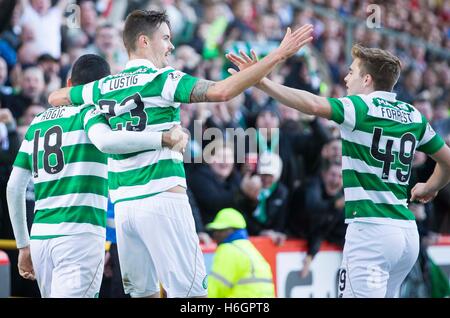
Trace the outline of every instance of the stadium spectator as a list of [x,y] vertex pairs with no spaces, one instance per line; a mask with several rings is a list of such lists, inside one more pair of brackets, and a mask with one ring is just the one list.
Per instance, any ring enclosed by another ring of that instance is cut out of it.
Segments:
[[20,90],[19,94],[8,97],[3,107],[9,108],[16,119],[20,118],[31,104],[35,104],[48,105],[45,96],[45,88],[46,88],[43,71],[37,67],[31,67],[24,70],[20,86]]
[[59,59],[57,59],[48,54],[43,54],[37,58],[37,64],[42,70],[44,74],[45,83],[46,87],[45,95],[47,96],[53,91],[60,88],[62,81],[60,72],[61,70]]
[[205,162],[208,164],[196,165],[187,171],[188,187],[191,189],[196,200],[204,223],[210,223],[219,211],[225,208],[230,207],[247,211],[252,211],[256,205],[258,196],[261,188],[261,181],[257,178],[246,175],[242,178],[240,174],[234,167],[234,154],[233,145],[225,143],[221,140],[215,140],[209,144],[205,150]]
[[61,31],[63,12],[68,2],[67,0],[59,0],[56,6],[51,7],[51,0],[30,0],[25,2],[24,8],[24,12],[21,18],[23,23],[27,25],[33,32],[33,43],[35,44],[36,52],[38,55],[46,53],[51,54],[54,58],[59,58],[61,54]]
[[12,230],[9,224],[8,211],[6,197],[6,187],[15,157],[19,148],[20,144],[16,129],[16,122],[10,110],[5,108],[0,108],[0,183],[0,234],[4,237],[12,237]]
[[[47,108],[43,106],[38,104],[31,104],[31,105],[27,107],[24,113],[19,119],[19,125],[22,126],[28,127],[37,115],[45,111],[46,109]],[[24,138],[20,139],[23,140],[23,139]]]
[[96,29],[95,36],[95,42],[91,45],[86,48],[86,53],[95,54],[99,55],[105,58],[111,66],[112,74],[116,74],[123,69],[127,61],[127,56],[124,48],[122,43],[121,43],[117,28],[111,24],[103,24]]
[[264,298],[275,297],[275,290],[270,266],[260,253],[248,239],[248,234],[246,230],[246,223],[244,217],[236,210],[229,207],[218,212],[212,223],[206,224],[206,228],[211,231],[214,239],[218,245],[214,256],[212,268],[209,278],[208,296],[212,298]]
[[[283,168],[280,181],[292,191],[300,185],[304,176],[309,176],[313,174],[316,168],[322,146],[325,144],[329,137],[329,132],[322,126],[318,120],[313,118],[310,124],[311,132],[302,131],[296,134],[278,129],[280,126],[280,115],[278,109],[273,105],[268,105],[261,109],[257,116],[256,120],[257,138],[255,142],[259,153],[262,153],[266,151],[279,153],[283,163]],[[302,158],[303,165],[300,164],[299,157]]]
[[265,236],[269,237],[277,245],[282,245],[286,238],[286,230],[288,199],[288,190],[286,186],[279,182],[282,170],[282,162],[280,157],[275,153],[265,152],[260,155],[258,159],[257,169],[257,173],[261,180],[261,189],[258,196],[258,203],[256,209],[251,214],[247,216],[247,228],[250,235]]
[[307,241],[307,254],[303,261],[303,267],[300,276],[305,277],[308,275],[310,266],[312,261],[319,250],[322,242],[326,241],[337,245],[343,248],[346,226],[344,223],[344,198],[341,167],[340,163],[328,162],[323,165],[321,175],[311,180],[304,188],[303,196],[304,200],[304,207],[296,213],[304,213],[303,223],[304,231],[304,237]]

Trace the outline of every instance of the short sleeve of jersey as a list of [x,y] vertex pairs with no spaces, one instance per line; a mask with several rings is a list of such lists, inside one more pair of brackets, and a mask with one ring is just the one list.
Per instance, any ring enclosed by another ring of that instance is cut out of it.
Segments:
[[180,103],[189,103],[192,90],[199,79],[179,71],[172,71],[168,72],[163,88],[161,95],[165,100]]
[[30,126],[25,135],[25,137],[22,143],[15,160],[13,165],[30,171],[32,170],[31,165],[33,150],[33,137],[31,132],[32,126]]
[[331,120],[339,124],[342,124],[344,120],[344,108],[343,104],[339,99],[335,98],[328,98],[328,100],[331,106]]
[[[345,129],[352,130],[356,127],[356,115],[357,111],[356,106],[360,106],[357,99],[357,96],[348,96],[341,98],[327,98],[331,106],[331,119],[340,125],[341,129]],[[358,111],[361,112],[360,108]]]
[[424,118],[425,123],[426,121],[426,126],[425,131],[418,145],[417,150],[425,153],[431,155],[435,153],[441,149],[444,145],[445,143],[441,136],[438,135],[431,126]]
[[96,124],[104,124],[108,125],[108,121],[103,114],[92,105],[88,105],[90,106],[87,106],[80,112],[82,124],[86,133],[88,134],[89,133],[89,129]]
[[89,104],[93,104],[98,102],[99,96],[99,81],[95,81],[84,85],[80,85],[72,87],[70,91],[70,99],[72,104],[76,105]]

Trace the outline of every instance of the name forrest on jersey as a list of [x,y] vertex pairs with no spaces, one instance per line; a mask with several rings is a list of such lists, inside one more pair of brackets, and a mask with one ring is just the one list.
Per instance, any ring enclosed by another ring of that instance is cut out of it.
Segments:
[[396,110],[391,108],[385,107],[381,107],[381,113],[382,117],[388,119],[400,122],[405,124],[413,122],[412,115],[410,112],[406,112],[401,110]]
[[419,112],[415,111],[406,104],[397,103],[394,105],[384,100],[380,99],[373,99],[373,105],[377,106],[370,108],[368,114],[375,117],[380,118],[386,119],[398,122],[402,124],[421,123],[422,120]]

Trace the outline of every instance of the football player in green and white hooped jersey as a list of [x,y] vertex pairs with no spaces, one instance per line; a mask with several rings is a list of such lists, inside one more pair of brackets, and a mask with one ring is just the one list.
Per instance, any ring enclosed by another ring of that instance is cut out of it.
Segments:
[[[345,198],[346,223],[350,223],[347,229],[341,269],[339,275],[339,297],[395,297],[402,282],[411,269],[417,259],[419,248],[419,238],[413,213],[408,208],[407,190],[415,151],[422,151],[431,156],[437,163],[435,170],[426,183],[418,183],[412,190],[411,201],[429,202],[450,180],[450,150],[433,130],[423,115],[412,106],[396,99],[396,94],[391,92],[400,75],[401,67],[400,60],[387,51],[355,45],[352,49],[353,62],[345,79],[348,96],[341,98],[327,98],[317,96],[305,91],[293,89],[273,82],[265,78],[256,86],[285,105],[305,113],[330,119],[339,124],[342,141],[342,167]],[[243,71],[257,61],[256,53],[252,52],[252,58],[244,54],[237,56],[232,54],[227,57]]]
[[[159,280],[167,292],[168,297],[203,297],[207,295],[207,282],[203,258],[195,231],[192,213],[187,199],[185,174],[181,156],[167,149],[155,152],[147,152],[111,157],[108,163],[111,196],[115,204],[115,215],[118,251],[125,292],[134,297],[159,297]],[[94,102],[111,117],[108,122],[115,129],[161,131],[179,123],[179,103],[188,103],[229,100],[260,80],[278,64],[294,54],[303,46],[311,41],[312,25],[306,25],[292,33],[289,28],[280,46],[248,70],[218,82],[214,82],[198,79],[168,67],[168,57],[174,48],[171,42],[169,22],[164,12],[137,10],[129,14],[125,22],[123,37],[130,59],[123,72],[80,87],[56,91],[48,98],[51,105],[60,105],[69,102],[75,103]]]
[[[24,278],[37,280],[42,297],[95,297],[99,292],[103,271],[108,184],[107,155],[102,152],[120,154],[155,149],[161,149],[162,145],[174,145],[168,142],[174,133],[187,140],[187,135],[183,133],[180,127],[166,133],[147,132],[112,131],[103,115],[92,105],[87,104],[82,107],[71,107],[51,108],[36,116],[29,128],[16,158],[7,188],[8,205],[19,254],[18,271]],[[110,74],[109,64],[100,56],[89,54],[80,57],[74,64],[70,81],[74,84],[83,84]],[[25,190],[31,176],[35,187],[35,214],[30,238],[26,223],[25,198]]]

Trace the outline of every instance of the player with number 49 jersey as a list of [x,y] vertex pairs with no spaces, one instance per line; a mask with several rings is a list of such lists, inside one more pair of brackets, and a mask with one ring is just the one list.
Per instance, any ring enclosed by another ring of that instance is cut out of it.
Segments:
[[[443,139],[436,134],[423,115],[411,105],[397,100],[394,93],[377,91],[367,95],[355,95],[337,99],[333,97],[329,99],[332,110],[332,120],[340,124],[342,143],[342,167],[345,197],[346,201],[345,207],[347,223],[356,218],[360,221],[366,220],[373,223],[409,225],[415,227],[414,215],[407,207],[407,192],[415,151],[421,151],[432,155],[444,145]],[[408,220],[411,222],[397,222]]]
[[[402,282],[417,260],[419,249],[419,237],[413,212],[408,209],[408,190],[415,151],[422,151],[436,161],[436,168],[425,183],[418,183],[412,188],[410,202],[426,203],[433,199],[439,190],[450,182],[450,149],[433,130],[424,116],[410,104],[397,100],[393,89],[401,74],[401,63],[399,58],[385,50],[354,45],[351,51],[353,60],[344,79],[348,95],[342,98],[328,98],[284,86],[264,78],[257,87],[287,106],[309,114],[332,120],[338,124],[342,139],[342,168],[345,199],[345,214],[347,227],[338,287],[339,297],[396,297]],[[256,56],[228,54],[228,58],[242,70],[255,62]]]

